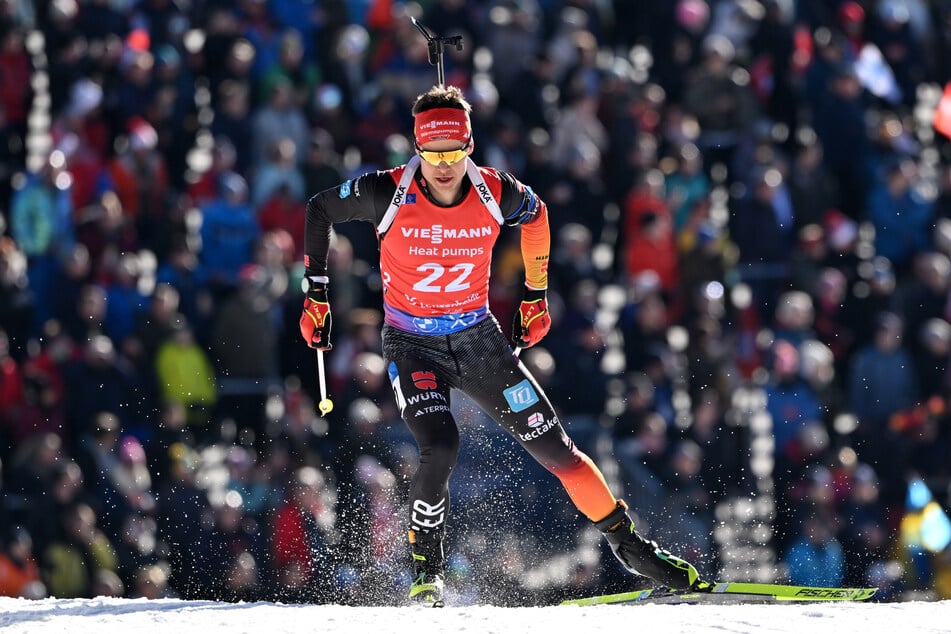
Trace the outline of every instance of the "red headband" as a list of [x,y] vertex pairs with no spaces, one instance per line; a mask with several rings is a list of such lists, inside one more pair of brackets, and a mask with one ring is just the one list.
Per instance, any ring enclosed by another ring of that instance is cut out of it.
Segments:
[[468,143],[471,137],[471,126],[468,113],[464,110],[456,108],[436,108],[421,112],[415,116],[415,125],[414,132],[417,146],[422,146],[430,142],[440,140],[456,140],[463,144]]

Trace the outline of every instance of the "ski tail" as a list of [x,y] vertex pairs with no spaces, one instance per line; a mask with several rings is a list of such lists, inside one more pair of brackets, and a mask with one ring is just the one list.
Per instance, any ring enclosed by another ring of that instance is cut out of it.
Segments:
[[561,605],[576,605],[583,606],[648,602],[686,603],[763,602],[790,602],[863,601],[871,599],[877,593],[877,588],[855,587],[823,587],[760,583],[728,582],[712,582],[695,589],[680,591],[661,588],[647,589],[563,601]]

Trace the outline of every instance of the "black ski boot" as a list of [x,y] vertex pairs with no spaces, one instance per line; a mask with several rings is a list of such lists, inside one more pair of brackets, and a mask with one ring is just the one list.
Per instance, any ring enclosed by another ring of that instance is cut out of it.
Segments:
[[667,588],[680,590],[693,588],[696,584],[701,583],[696,568],[688,562],[661,548],[656,542],[647,540],[637,533],[633,522],[627,513],[627,506],[619,500],[615,511],[602,520],[594,523],[596,527],[603,533],[617,559],[631,572],[648,577]]
[[444,607],[443,597],[445,561],[441,534],[421,533],[410,530],[409,537],[412,553],[414,569],[414,577],[410,588],[408,597],[411,601],[420,605],[431,607]]

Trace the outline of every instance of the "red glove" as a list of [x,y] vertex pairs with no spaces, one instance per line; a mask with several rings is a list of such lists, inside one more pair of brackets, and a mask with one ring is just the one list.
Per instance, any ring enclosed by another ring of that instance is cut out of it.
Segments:
[[332,349],[332,345],[329,340],[332,323],[332,316],[330,310],[326,285],[318,286],[314,285],[307,293],[299,323],[302,337],[310,347],[325,351]]
[[536,344],[549,332],[551,325],[551,320],[547,305],[546,290],[535,290],[526,288],[517,314],[514,321],[513,332],[513,338],[517,347],[530,347]]

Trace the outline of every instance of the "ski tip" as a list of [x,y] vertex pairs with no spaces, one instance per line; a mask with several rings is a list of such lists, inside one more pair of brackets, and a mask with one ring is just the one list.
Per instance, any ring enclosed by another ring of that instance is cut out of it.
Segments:
[[801,603],[824,602],[855,602],[866,601],[874,597],[878,589],[855,587],[848,588],[799,586],[776,584],[720,582],[680,592],[664,588],[647,589],[630,592],[564,600],[559,605],[588,606],[618,604],[674,603]]

